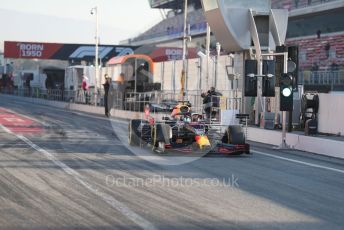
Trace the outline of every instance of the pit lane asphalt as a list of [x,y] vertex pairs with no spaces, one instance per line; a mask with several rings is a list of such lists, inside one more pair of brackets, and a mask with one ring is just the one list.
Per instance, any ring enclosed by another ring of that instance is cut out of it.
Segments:
[[[61,229],[65,230],[74,229],[344,229],[344,161],[295,151],[291,152],[273,150],[269,145],[253,144],[254,153],[250,156],[228,157],[204,157],[186,164],[173,166],[154,164],[135,155],[121,143],[109,120],[101,116],[86,114],[9,100],[1,100],[0,106],[35,119],[46,129],[43,134],[22,135],[8,133],[0,127],[0,229]],[[124,122],[117,122],[118,127],[128,127]]]

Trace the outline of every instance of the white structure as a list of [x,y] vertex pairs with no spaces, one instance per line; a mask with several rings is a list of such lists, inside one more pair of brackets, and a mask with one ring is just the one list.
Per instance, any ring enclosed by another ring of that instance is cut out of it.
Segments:
[[215,35],[216,38],[227,51],[239,51],[248,50],[253,47],[252,40],[257,53],[261,50],[274,50],[276,45],[280,45],[284,43],[286,35],[288,16],[288,10],[283,10],[271,9],[271,0],[243,0],[239,1],[235,0],[204,0],[202,1],[206,19]]
[[82,84],[83,76],[86,76],[88,80],[87,79],[88,86],[95,86],[96,81],[95,80],[95,67],[91,66],[84,66],[80,65],[78,66],[71,66],[66,68],[65,75],[65,90],[75,90],[80,89]]

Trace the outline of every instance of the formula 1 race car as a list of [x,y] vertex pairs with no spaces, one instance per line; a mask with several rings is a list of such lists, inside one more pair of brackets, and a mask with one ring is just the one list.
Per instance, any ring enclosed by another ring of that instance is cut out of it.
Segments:
[[163,120],[158,122],[153,119],[149,118],[147,120],[139,119],[131,120],[129,124],[129,144],[134,146],[151,145],[155,151],[162,153],[169,151],[175,151],[191,153],[196,153],[236,155],[245,153],[250,154],[250,148],[249,144],[245,143],[245,137],[243,132],[241,126],[228,126],[222,134],[221,129],[215,128],[210,124],[204,121],[202,114],[191,114],[190,103],[181,102],[172,112],[171,117],[164,117]]

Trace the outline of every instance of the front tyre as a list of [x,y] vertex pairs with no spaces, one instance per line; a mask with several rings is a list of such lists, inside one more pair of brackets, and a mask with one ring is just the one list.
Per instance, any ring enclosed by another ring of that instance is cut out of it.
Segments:
[[131,120],[128,127],[128,141],[129,145],[134,146],[139,146],[140,144],[140,136],[139,138],[137,130],[141,123],[141,120]]

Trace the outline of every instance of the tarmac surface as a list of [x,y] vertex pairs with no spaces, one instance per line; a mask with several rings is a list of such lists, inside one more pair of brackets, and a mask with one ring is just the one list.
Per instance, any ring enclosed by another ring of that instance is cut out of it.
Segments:
[[214,229],[344,229],[344,161],[339,159],[319,156],[304,152],[275,150],[266,145],[252,143],[253,154],[233,157],[205,157],[201,158],[183,157],[178,158],[141,154],[145,149],[129,148],[124,141],[128,124],[124,121],[111,120],[101,116],[70,111],[11,100],[1,100],[0,108],[0,229],[18,230],[63,229]]

